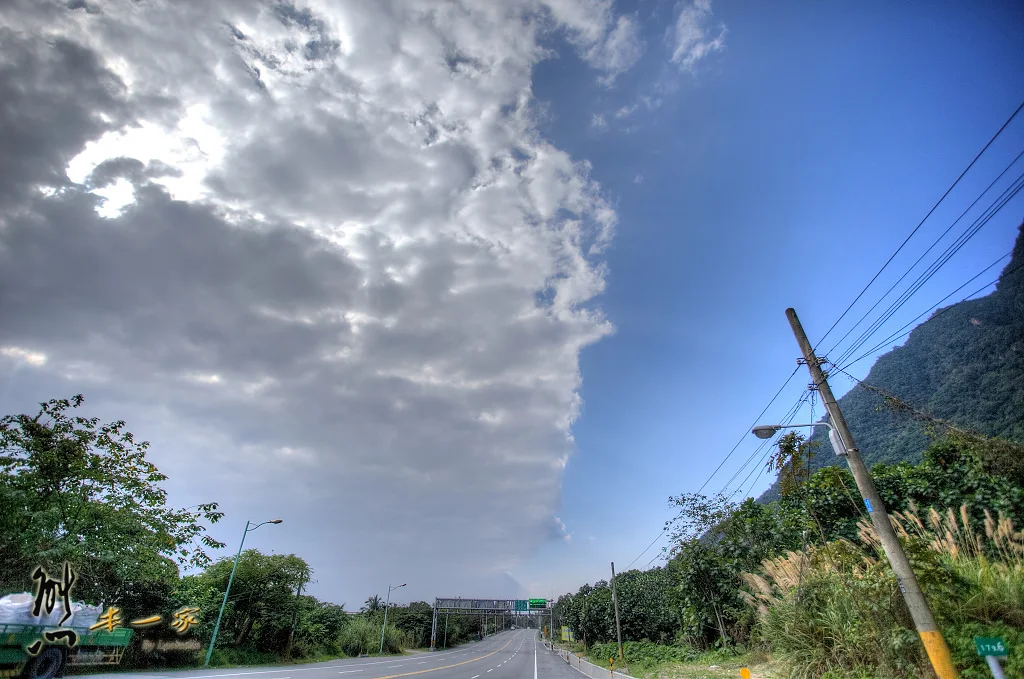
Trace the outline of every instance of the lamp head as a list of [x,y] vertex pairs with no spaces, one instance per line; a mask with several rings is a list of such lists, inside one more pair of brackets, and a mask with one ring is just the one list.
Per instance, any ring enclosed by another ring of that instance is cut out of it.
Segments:
[[753,434],[760,439],[769,439],[782,428],[781,425],[758,425],[751,430]]
[[275,520],[271,520],[267,523],[275,524],[279,524],[283,522],[282,519],[273,519]]

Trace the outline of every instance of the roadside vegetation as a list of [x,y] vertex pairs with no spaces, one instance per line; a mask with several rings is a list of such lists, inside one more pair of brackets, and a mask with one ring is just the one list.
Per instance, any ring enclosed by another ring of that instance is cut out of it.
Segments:
[[[33,591],[32,571],[39,565],[55,576],[67,561],[78,576],[72,591],[73,601],[119,608],[122,622],[161,614],[166,624],[137,630],[121,664],[122,668],[186,667],[202,663],[230,575],[235,555],[213,561],[206,551],[226,546],[209,535],[209,527],[223,518],[215,501],[184,509],[169,507],[160,483],[167,478],[146,457],[149,443],[136,441],[123,422],[104,423],[80,415],[82,396],[43,403],[38,413],[0,417],[0,527],[0,595]],[[379,653],[385,601],[375,594],[355,613],[346,612],[343,606],[296,591],[314,580],[314,573],[307,562],[295,554],[263,554],[253,549],[242,551],[210,664],[215,666],[265,664],[290,660],[304,662]],[[428,602],[414,602],[407,605],[391,604],[383,652],[400,653],[405,649],[429,646],[432,611]],[[200,641],[201,650],[143,651],[144,640],[177,636],[165,626],[174,612],[186,607],[196,608],[195,621],[180,638]],[[452,615],[447,622],[446,644],[452,646],[474,637],[480,630],[480,621]],[[290,654],[287,647],[294,619],[295,631]]]
[[[686,495],[670,499],[679,514],[667,527],[671,540],[664,567],[622,572],[616,579],[626,663],[634,676],[649,678],[712,676],[722,668],[749,665],[755,677],[881,679],[933,676],[895,579],[886,562],[848,470],[829,466],[810,473],[806,467],[809,444],[795,432],[783,438],[769,465],[780,474],[780,499],[764,504],[748,500],[737,505],[720,496]],[[975,654],[973,636],[1001,636],[1012,651],[1003,666],[1008,676],[1024,676],[1024,477],[1014,460],[1024,459],[1024,447],[949,429],[924,452],[921,464],[876,465],[872,472],[964,679],[989,676],[984,660]],[[567,625],[593,662],[604,666],[617,652],[610,583],[601,580],[557,599],[555,625]]]

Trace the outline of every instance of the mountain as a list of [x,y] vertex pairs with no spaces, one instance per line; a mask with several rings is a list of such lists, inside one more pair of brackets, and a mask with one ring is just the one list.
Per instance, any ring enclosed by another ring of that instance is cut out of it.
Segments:
[[[1022,222],[1009,265],[1002,272],[995,291],[985,297],[961,302],[935,311],[928,320],[914,328],[905,344],[879,357],[862,383],[880,388],[920,411],[978,433],[1024,443],[1024,226]],[[923,451],[930,442],[924,423],[905,414],[897,414],[887,407],[878,393],[856,386],[838,401],[863,457],[869,465],[879,462],[921,461]],[[810,462],[811,470],[843,462],[833,454],[825,428],[819,428],[811,440],[817,444]],[[778,497],[775,484],[758,499],[766,502]],[[846,378],[834,370],[829,382],[840,383]]]

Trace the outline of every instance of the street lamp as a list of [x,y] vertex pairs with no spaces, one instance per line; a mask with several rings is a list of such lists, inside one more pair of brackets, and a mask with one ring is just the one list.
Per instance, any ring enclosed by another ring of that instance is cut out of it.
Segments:
[[387,616],[390,600],[390,593],[394,590],[406,586],[406,582],[402,584],[393,587],[389,585],[386,605],[385,608],[384,622],[382,628],[379,656],[383,654],[383,648],[385,635]]
[[839,456],[843,456],[847,454],[847,448],[843,443],[838,431],[828,422],[819,422],[818,423],[787,425],[776,424],[772,425],[761,425],[755,426],[752,430],[753,434],[760,439],[769,439],[782,429],[822,426],[826,427],[829,432],[829,439],[835,454]]
[[246,527],[242,537],[238,551],[236,555],[225,594],[220,609],[204,664],[204,667],[208,667],[218,634],[221,621],[235,573],[246,535],[248,532],[266,524],[278,524],[282,523],[282,519],[274,519],[257,524],[250,527],[250,522],[246,521]]

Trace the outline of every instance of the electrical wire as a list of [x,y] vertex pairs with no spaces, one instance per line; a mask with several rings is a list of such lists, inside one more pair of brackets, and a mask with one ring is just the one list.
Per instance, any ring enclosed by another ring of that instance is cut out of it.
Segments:
[[897,330],[888,337],[877,344],[858,358],[841,366],[845,369],[882,347],[888,344],[899,336],[908,328],[915,325],[920,319],[941,305],[941,304],[990,270],[1003,260],[1011,256],[1012,252],[1003,255],[975,275],[970,279],[951,292],[913,319]]
[[[898,340],[910,334],[914,330],[912,329],[905,332],[896,337],[890,337],[883,343],[881,343],[852,361],[842,366],[840,370],[844,372],[849,367],[869,356],[886,344],[892,341]],[[966,301],[994,285],[998,283],[1003,276],[1007,276],[1015,272],[1020,269],[1024,268],[1024,261],[1013,268],[1003,272],[1001,276],[989,282],[984,285],[960,300],[960,302]],[[936,313],[930,320],[937,318],[957,305],[953,304]],[[861,381],[849,375],[854,380]],[[961,288],[967,285],[966,283]],[[968,281],[969,284],[972,281]],[[950,294],[955,294],[955,292]]]
[[917,266],[939,243],[982,199],[1006,174],[1024,155],[1023,149],[1004,169],[950,225],[941,235],[936,238],[928,248],[903,274],[862,316],[857,322],[853,324],[841,338],[835,342],[832,348],[826,352],[829,356],[834,353],[836,348],[844,342],[853,332],[878,306]]
[[[722,468],[746,439],[751,428],[757,425],[760,420],[771,406],[775,402],[792,380],[799,370],[800,366],[797,366],[770,400],[755,419],[746,432],[738,439],[736,443],[715,469],[708,477],[696,492],[699,494]],[[626,568],[626,571],[634,564],[658,542],[665,537],[667,530],[667,525],[651,542]]]
[[[769,448],[774,438],[762,440],[754,451],[743,464],[723,486],[718,492],[718,495],[722,495],[736,478],[741,474],[755,457],[765,448]],[[781,423],[785,425],[789,424],[799,411],[800,406],[807,400],[809,392],[805,390],[783,418]]]
[[[772,449],[772,445],[768,445],[762,455],[758,463],[753,466],[750,471],[741,483],[739,483],[735,491],[727,498],[731,501],[747,482],[754,472],[759,472],[756,477],[760,477],[760,472],[763,472],[765,462]],[[801,406],[812,397],[813,392],[805,391],[801,396],[794,408],[793,407],[781,423],[784,427],[788,426],[799,412]],[[778,439],[769,439],[764,442],[771,444]]]
[[820,343],[824,341],[871,286],[927,220],[976,163],[985,152],[996,140],[1024,107],[1023,101],[995,134],[976,155],[967,167],[950,186],[900,245],[887,260],[827,331],[814,347],[815,351]]
[[[1024,102],[1022,102],[1013,113],[978,153],[950,186],[946,190],[935,204],[931,208],[900,245],[874,275],[839,317],[819,340],[815,346],[815,350],[838,325],[871,286],[916,233],[926,221],[973,167],[981,157],[1016,117],[1024,107]],[[748,434],[745,431],[742,436],[700,487],[696,493],[700,493],[721,469],[736,451]],[[799,370],[799,364],[797,367],[768,403],[747,430],[757,425],[757,423],[775,401]],[[667,532],[667,525],[655,538],[629,565],[627,569],[633,565],[637,561],[665,536]],[[648,567],[661,555],[656,555],[647,564]],[[752,458],[748,458],[748,462],[744,463],[741,469],[745,467]],[[726,486],[736,477],[735,473]],[[850,334],[848,332],[843,339]],[[884,299],[885,295],[881,298]]]
[[930,265],[898,299],[889,306],[882,316],[875,320],[868,329],[864,331],[852,345],[843,352],[836,362],[841,364],[864,345],[869,339],[883,327],[885,323],[949,261],[975,235],[1024,188],[1024,173],[1022,173],[1013,184],[1004,191],[974,223]]

